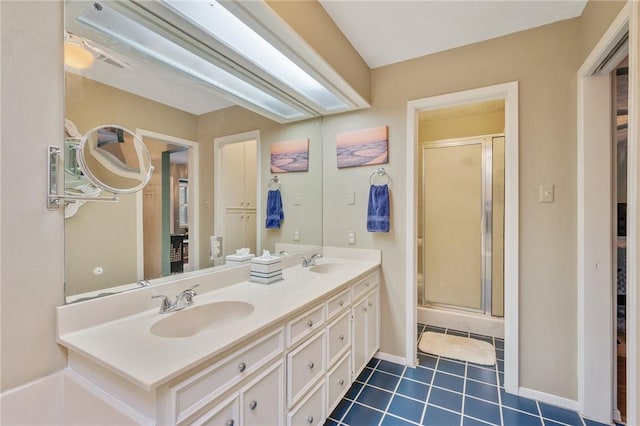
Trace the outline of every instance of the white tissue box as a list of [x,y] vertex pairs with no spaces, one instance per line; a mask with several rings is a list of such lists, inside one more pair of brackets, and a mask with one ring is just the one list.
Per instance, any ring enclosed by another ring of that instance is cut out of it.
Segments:
[[251,273],[256,272],[264,274],[271,274],[282,270],[282,263],[280,257],[275,257],[267,259],[257,257],[252,259],[251,260]]
[[250,277],[249,281],[256,283],[265,284],[270,284],[284,279],[283,278],[281,272],[269,278],[260,277],[253,274],[250,275]]
[[238,255],[236,254],[232,255],[228,255],[226,256],[226,260],[232,262],[247,262],[251,260],[255,255],[250,253],[251,254],[242,255]]

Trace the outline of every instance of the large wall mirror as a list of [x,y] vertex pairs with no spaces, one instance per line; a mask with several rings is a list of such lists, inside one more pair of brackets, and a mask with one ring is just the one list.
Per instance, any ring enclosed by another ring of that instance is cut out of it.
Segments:
[[[277,243],[286,243],[288,250],[322,244],[322,119],[318,117],[289,124],[282,124],[231,103],[194,79],[104,42],[104,37],[97,33],[94,40],[86,35],[78,42],[94,56],[91,65],[82,69],[65,66],[65,114],[81,134],[103,124],[118,125],[135,133],[146,144],[155,173],[141,192],[120,195],[118,203],[87,202],[65,217],[65,294],[69,302],[137,287],[140,280],[150,280],[152,284],[174,275],[214,267],[230,267],[224,263],[225,256],[244,246],[259,254],[264,248],[275,252]],[[288,172],[281,167],[276,174],[271,171],[271,147],[274,142],[308,139],[308,171]],[[285,219],[279,229],[265,229],[265,214],[269,181],[278,175]],[[218,258],[212,252],[211,236],[221,236],[226,243]],[[78,11],[66,14],[66,30],[74,29],[71,21]],[[248,194],[249,205],[242,199],[232,195]],[[65,13],[76,2],[65,3]]]

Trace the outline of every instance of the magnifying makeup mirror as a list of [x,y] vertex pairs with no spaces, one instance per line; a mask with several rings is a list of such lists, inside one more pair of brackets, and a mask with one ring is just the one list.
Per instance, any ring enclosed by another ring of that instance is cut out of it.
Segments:
[[117,194],[133,193],[140,190],[148,183],[153,171],[150,154],[142,141],[134,134],[125,128],[114,125],[98,126],[87,132],[82,138],[77,148],[77,159],[83,173],[97,186],[104,190]]

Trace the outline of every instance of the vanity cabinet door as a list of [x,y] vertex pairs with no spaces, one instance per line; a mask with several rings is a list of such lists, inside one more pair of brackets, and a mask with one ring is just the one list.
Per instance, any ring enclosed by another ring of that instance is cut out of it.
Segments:
[[354,375],[359,374],[377,350],[379,346],[378,289],[377,287],[362,299],[354,304],[352,312],[353,314],[353,331],[352,336],[353,346],[352,350],[353,354],[353,369]]
[[347,353],[337,364],[335,368],[328,373],[326,383],[328,394],[328,408],[327,413],[331,413],[335,407],[350,387],[351,383],[351,360],[350,353]]
[[348,310],[340,317],[330,325],[328,327],[327,347],[328,357],[327,356],[329,369],[342,355],[347,349],[351,347],[351,314]]
[[241,397],[243,425],[279,425],[283,424],[284,408],[284,366],[281,360],[246,386],[241,392]]
[[323,331],[306,341],[293,351],[287,355],[287,392],[288,406],[293,406],[297,401],[325,372],[325,332]]

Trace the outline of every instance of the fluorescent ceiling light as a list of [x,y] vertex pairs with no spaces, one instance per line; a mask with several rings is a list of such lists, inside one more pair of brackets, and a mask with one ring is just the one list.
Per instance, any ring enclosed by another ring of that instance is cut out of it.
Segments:
[[320,106],[327,112],[333,112],[348,109],[348,105],[328,89],[234,15],[215,0],[205,1],[161,0],[167,6],[223,44],[240,54],[261,69],[282,82],[312,102]]
[[279,98],[219,67],[209,61],[160,35],[132,19],[108,7],[102,3],[100,8],[90,7],[76,18],[81,23],[105,34],[157,60],[218,88],[262,109],[289,121],[307,118],[310,114],[285,102]]

